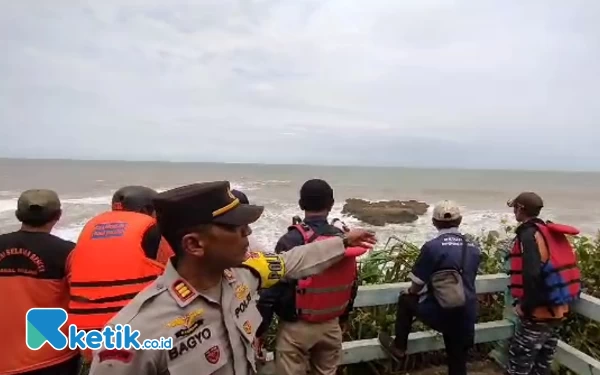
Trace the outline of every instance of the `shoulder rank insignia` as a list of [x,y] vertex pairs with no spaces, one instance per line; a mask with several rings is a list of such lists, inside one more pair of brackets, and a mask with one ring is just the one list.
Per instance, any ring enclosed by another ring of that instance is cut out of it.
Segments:
[[179,279],[181,280],[176,281],[171,287],[176,296],[183,302],[188,300],[194,297],[196,294],[191,286],[183,280]]

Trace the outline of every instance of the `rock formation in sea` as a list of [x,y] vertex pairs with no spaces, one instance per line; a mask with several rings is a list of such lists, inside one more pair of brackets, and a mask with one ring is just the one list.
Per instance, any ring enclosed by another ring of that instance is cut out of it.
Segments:
[[361,199],[351,198],[346,200],[346,202],[343,207],[342,214],[350,215],[368,224],[376,226],[383,226],[387,224],[397,224],[410,223],[416,221],[420,215],[424,215],[427,212],[429,205],[426,203],[413,200],[404,201],[398,200],[371,202]]

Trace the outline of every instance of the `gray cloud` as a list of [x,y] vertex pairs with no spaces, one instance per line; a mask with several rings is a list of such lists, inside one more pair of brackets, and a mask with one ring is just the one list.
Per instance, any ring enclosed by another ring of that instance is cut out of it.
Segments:
[[600,163],[597,94],[600,83],[600,1],[459,1],[331,0],[327,1],[275,0],[204,1],[112,0],[82,3],[66,0],[47,2],[28,0],[0,4],[0,96],[1,156],[325,163],[514,168],[598,169]]

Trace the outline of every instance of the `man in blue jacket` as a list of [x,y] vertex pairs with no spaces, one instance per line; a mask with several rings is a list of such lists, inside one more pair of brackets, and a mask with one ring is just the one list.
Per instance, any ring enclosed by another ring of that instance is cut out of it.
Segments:
[[[441,201],[434,207],[432,221],[438,232],[437,236],[423,245],[410,275],[411,287],[400,294],[397,309],[395,332],[395,340],[385,332],[379,333],[379,341],[385,351],[395,360],[399,360],[405,356],[413,318],[416,317],[432,329],[442,333],[447,354],[449,375],[466,375],[467,352],[474,342],[474,328],[477,316],[477,297],[475,289],[475,281],[480,262],[481,250],[475,245],[468,243],[459,230],[462,218],[458,205],[451,201]],[[446,270],[461,270],[465,301],[461,307],[443,308],[433,294],[431,285],[432,277],[437,271]]]

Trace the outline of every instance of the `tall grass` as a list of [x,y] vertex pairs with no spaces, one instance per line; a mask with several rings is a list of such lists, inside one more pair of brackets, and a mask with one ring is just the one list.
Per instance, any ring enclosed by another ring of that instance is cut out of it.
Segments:
[[[373,251],[360,263],[360,285],[367,285],[402,282],[408,280],[408,275],[420,251],[417,245],[393,237],[381,248]],[[344,337],[345,341],[375,338],[382,329],[392,332],[395,318],[395,305],[355,308],[351,315],[350,326]],[[390,374],[399,374],[418,369],[443,364],[445,357],[444,352],[427,352],[408,356],[403,364],[397,365],[388,360],[341,367],[340,372],[347,375]],[[511,243],[510,236],[514,228],[505,225],[502,233],[494,232],[482,233],[476,236],[468,235],[469,240],[479,245],[482,250],[482,258],[478,274],[491,274],[505,272],[505,258]],[[600,298],[600,233],[594,238],[583,236],[572,237],[572,241],[577,253],[582,273],[584,292]],[[591,321],[576,314],[572,314],[562,328],[561,339],[580,350],[596,358],[600,358],[600,323]],[[484,322],[502,319],[504,304],[503,293],[479,295],[479,322]],[[484,344],[475,346],[470,356],[475,359],[486,357],[493,348],[493,344]],[[273,351],[274,327],[273,323],[267,342],[267,348]],[[414,331],[427,329],[418,323],[413,326]],[[557,374],[567,373],[566,369],[556,369]],[[87,373],[87,368],[83,368],[82,375]]]
[[[360,285],[366,285],[403,282],[408,280],[408,274],[420,251],[416,245],[392,237],[382,249],[375,250],[361,262],[360,273]],[[351,315],[351,329],[346,333],[345,341],[374,338],[382,330],[393,332],[395,305],[356,308]],[[504,225],[502,233],[494,231],[475,236],[467,235],[469,240],[479,245],[482,250],[482,258],[478,273],[483,274],[505,273],[505,257],[510,249],[514,228]],[[582,275],[584,292],[600,298],[600,233],[595,237],[578,236],[571,239],[577,253]],[[430,352],[408,356],[403,364],[397,365],[388,360],[348,366],[341,370],[346,375],[389,374],[398,374],[417,369],[441,364],[444,360],[443,352]],[[580,350],[596,358],[600,358],[600,324],[573,313],[562,327],[561,339]],[[504,304],[504,293],[479,295],[479,310],[478,323],[502,319]],[[486,357],[494,347],[493,343],[475,346],[471,354],[473,358]],[[419,323],[413,326],[413,331],[428,329]],[[566,369],[555,369],[559,373],[566,373]]]

